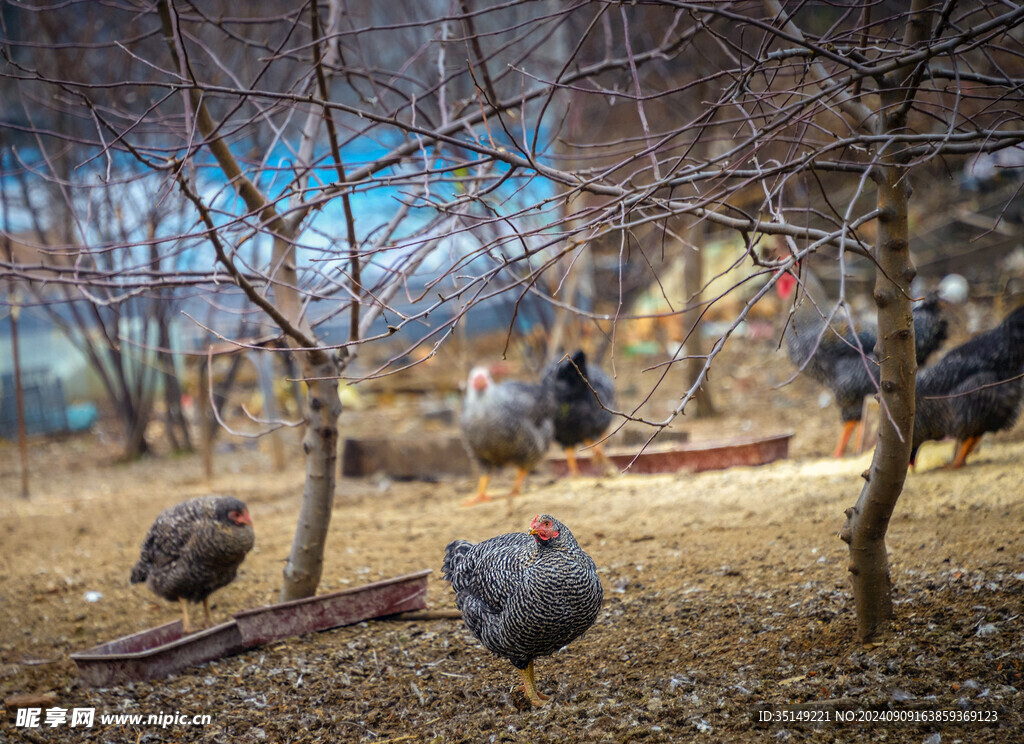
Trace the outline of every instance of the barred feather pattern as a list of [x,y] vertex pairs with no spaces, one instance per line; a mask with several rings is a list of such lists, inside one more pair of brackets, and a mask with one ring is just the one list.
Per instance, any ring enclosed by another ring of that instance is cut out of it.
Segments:
[[922,442],[952,437],[961,440],[1012,427],[1019,416],[1024,400],[1024,382],[1019,377],[1024,366],[1024,306],[1013,311],[996,327],[975,337],[950,351],[931,367],[920,370],[916,385],[915,418],[911,462]]
[[570,447],[586,442],[600,439],[612,422],[612,414],[609,409],[615,405],[615,390],[613,381],[605,372],[595,365],[588,363],[585,352],[578,350],[571,357],[563,359],[548,366],[543,377],[544,385],[553,391],[555,402],[554,439],[564,447]]
[[130,580],[132,584],[144,582],[157,595],[170,601],[183,599],[196,603],[201,602],[216,590],[225,586],[235,579],[238,568],[254,544],[254,532],[251,524],[236,524],[227,516],[233,511],[241,513],[247,510],[245,504],[236,498],[221,496],[204,496],[180,503],[162,512],[156,519],[144,539],[139,560],[132,569]]
[[457,605],[467,626],[489,651],[510,660],[518,669],[525,669],[534,658],[552,654],[580,636],[595,622],[603,600],[603,591],[594,562],[580,547],[569,529],[547,514],[538,518],[551,520],[558,530],[559,535],[545,543],[526,533],[503,534],[476,544],[458,539],[447,545],[443,568],[443,576],[453,586]]
[[[471,373],[464,400],[460,423],[464,442],[468,451],[483,468],[493,470],[509,464],[530,470],[544,457],[550,444],[554,429],[553,419],[554,401],[549,391],[544,386],[515,381],[495,383],[487,372],[477,368]],[[472,383],[473,374],[485,374],[489,384],[482,390],[477,390]]]

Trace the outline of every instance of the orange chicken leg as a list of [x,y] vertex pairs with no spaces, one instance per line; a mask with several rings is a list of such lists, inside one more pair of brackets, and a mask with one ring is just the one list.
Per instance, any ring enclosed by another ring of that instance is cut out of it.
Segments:
[[858,423],[859,422],[853,421],[845,422],[833,455],[834,457],[839,458],[844,455],[847,445]]
[[975,448],[982,438],[979,436],[971,436],[961,442],[957,450],[953,461],[950,466],[953,469],[958,469],[964,466],[967,457]]
[[568,475],[571,477],[579,476],[580,472],[574,448],[570,446],[565,448],[566,461],[568,469]]
[[482,474],[479,480],[477,492],[474,496],[467,499],[462,503],[462,506],[470,506],[491,501],[491,499],[486,492],[490,477],[488,474]]
[[507,496],[510,498],[517,496],[521,493],[522,487],[528,475],[528,471],[523,468],[518,468],[516,478],[512,488]]

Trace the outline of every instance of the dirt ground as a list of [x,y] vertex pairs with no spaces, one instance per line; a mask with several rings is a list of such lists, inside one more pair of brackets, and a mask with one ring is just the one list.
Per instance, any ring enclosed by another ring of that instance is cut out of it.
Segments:
[[[235,583],[213,595],[215,621],[244,608],[275,602],[301,496],[303,474],[296,434],[289,434],[287,467],[276,472],[263,442],[223,438],[215,457],[215,477],[207,483],[199,456],[164,457],[118,465],[108,439],[99,434],[31,444],[32,499],[19,500],[17,448],[0,441],[0,696],[50,695],[43,707],[94,707],[97,713],[210,714],[210,724],[18,728],[11,708],[0,723],[0,740],[38,742],[567,742],[784,741],[1008,742],[1024,740],[1024,427],[987,439],[963,471],[941,471],[952,443],[926,444],[888,530],[897,612],[887,641],[867,650],[856,643],[845,545],[837,537],[845,509],[856,500],[871,453],[835,460],[828,456],[839,428],[836,410],[819,402],[820,390],[802,379],[778,390],[792,370],[768,343],[751,341],[723,357],[712,380],[722,416],[702,422],[686,417],[677,424],[695,441],[794,431],[789,458],[766,466],[691,474],[555,479],[543,468],[532,476],[521,498],[465,509],[459,503],[476,485],[471,476],[428,482],[394,482],[382,477],[340,479],[321,592],[430,568],[429,607],[453,608],[452,591],[439,575],[444,546],[455,537],[474,539],[525,529],[533,515],[546,511],[565,522],[598,564],[606,595],[600,619],[584,637],[536,665],[540,688],[552,696],[546,708],[528,709],[512,665],[485,652],[458,620],[374,621],[274,643],[158,680],[96,690],[81,683],[69,654],[177,618],[179,610],[127,581],[143,536],[158,511],[186,498],[211,492],[234,494],[249,503],[258,538]],[[342,432],[413,431],[440,437],[445,425],[422,420],[423,401],[367,395],[341,418]],[[634,370],[619,378],[623,399],[640,399],[648,379]],[[646,410],[664,413],[683,387],[663,386]],[[758,720],[771,705],[778,718],[794,710],[819,721]],[[899,712],[904,720],[879,721],[878,707]],[[493,483],[500,490],[512,481],[506,473]]]

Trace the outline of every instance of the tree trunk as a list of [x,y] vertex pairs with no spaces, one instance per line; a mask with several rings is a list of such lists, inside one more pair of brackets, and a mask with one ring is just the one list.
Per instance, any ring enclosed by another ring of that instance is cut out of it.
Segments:
[[[888,525],[906,479],[913,433],[917,363],[909,286],[916,273],[910,258],[908,209],[911,190],[908,180],[908,155],[893,142],[881,152],[871,174],[877,186],[878,232],[875,249],[876,277],[874,296],[877,308],[878,332],[875,353],[880,369],[879,435],[873,459],[857,503],[847,511],[841,537],[848,543],[859,640],[864,643],[874,642],[886,630],[893,616],[892,585],[885,542]],[[874,114],[859,110],[860,104],[843,103],[848,115],[880,136],[905,131],[910,105],[918,89],[924,68],[911,64],[879,80],[880,105]],[[904,35],[904,43],[909,47],[926,40],[932,26],[928,0],[913,0]]]
[[279,600],[285,601],[314,595],[322,572],[324,552],[333,504],[337,469],[338,435],[337,423],[342,408],[338,394],[337,376],[339,369],[335,356],[321,351],[308,351],[300,353],[309,389],[306,400],[307,424],[302,446],[306,455],[306,475],[302,503],[290,554],[284,570],[284,579]]
[[[187,191],[199,210],[222,263],[251,302],[268,314],[281,330],[290,345],[304,350],[298,353],[309,390],[305,407],[306,433],[303,443],[306,460],[306,478],[301,509],[290,555],[284,570],[281,601],[314,596],[322,571],[323,555],[333,502],[337,467],[337,421],[341,408],[338,392],[339,358],[320,349],[320,344],[305,316],[296,264],[295,238],[309,207],[296,210],[287,222],[277,211],[276,207],[243,172],[226,141],[216,134],[218,129],[198,88],[185,92],[198,129],[208,140],[207,145],[223,173],[254,215],[258,215],[273,238],[271,265],[275,267],[268,279],[273,287],[274,303],[270,303],[242,274],[224,249],[208,212],[197,195]],[[190,73],[183,56],[184,42],[178,31],[177,13],[171,0],[165,0],[158,5],[163,29],[175,66],[186,79]],[[183,189],[188,189],[187,182],[178,180]],[[300,162],[307,162],[301,153]],[[350,237],[352,222],[349,214]]]
[[211,383],[210,366],[202,362],[199,366],[199,373],[197,409],[200,444],[205,477],[208,485],[212,480],[213,474],[213,438],[215,430],[215,419],[211,407]]
[[190,453],[194,451],[188,426],[181,404],[182,391],[176,368],[174,356],[170,351],[170,337],[167,317],[161,316],[159,320],[160,341],[158,345],[161,350],[157,352],[158,368],[162,371],[165,406],[165,424],[167,437],[174,451]]
[[30,497],[29,463],[24,400],[24,393],[22,385],[18,329],[18,322],[20,306],[12,303],[12,307],[9,315],[11,332],[11,349],[13,369],[14,395],[16,406],[19,451],[21,470],[21,485],[20,496],[26,499]]
[[[167,439],[174,452],[194,452],[190,435],[181,404],[181,389],[174,355],[171,349],[170,322],[170,307],[173,300],[173,293],[162,289],[153,300],[152,314],[153,320],[157,325],[158,337],[156,356],[156,366],[161,375],[165,406],[164,420]],[[160,269],[162,261],[156,242],[158,220],[152,216],[147,222],[147,237],[150,242],[150,261],[154,268]]]
[[[257,380],[263,403],[261,418],[265,421],[278,423],[279,417],[277,406],[276,393],[273,381],[274,377],[274,359],[270,352],[263,350],[257,351],[248,351],[248,356],[257,373]],[[265,436],[269,441],[273,466],[275,471],[280,472],[285,469],[286,460],[281,428],[274,428]]]
[[910,191],[904,169],[891,165],[881,170],[878,179],[878,204],[882,211],[875,254],[877,266],[874,296],[877,305],[878,337],[875,353],[880,363],[880,385],[881,399],[878,444],[857,504],[846,511],[846,522],[840,535],[849,545],[852,582],[856,610],[858,638],[865,643],[873,641],[885,631],[893,615],[892,586],[885,542],[887,528],[907,475],[915,406],[916,363],[909,286],[915,272],[910,260],[907,211]]
[[[132,461],[150,454],[152,449],[146,436],[151,411],[152,391],[147,391],[138,396],[133,396],[132,382],[129,378],[130,373],[124,366],[131,363],[123,354],[118,354],[116,358],[119,365],[115,370],[120,394],[118,399],[119,407],[118,413],[124,430],[124,441],[122,455],[123,461]],[[139,369],[139,375],[144,374],[144,370]]]
[[[687,359],[686,364],[686,377],[688,389],[692,387],[703,372],[706,360],[704,352],[702,311],[699,307],[691,311],[692,323],[686,334]],[[700,240],[702,246],[696,246],[686,253],[684,268],[684,292],[690,305],[699,304],[703,289],[704,262],[702,252],[704,240]],[[704,383],[696,392],[692,399],[696,409],[695,418],[709,418],[716,415],[709,387],[709,380],[705,378]],[[700,232],[700,238],[704,235],[704,228],[697,228]]]

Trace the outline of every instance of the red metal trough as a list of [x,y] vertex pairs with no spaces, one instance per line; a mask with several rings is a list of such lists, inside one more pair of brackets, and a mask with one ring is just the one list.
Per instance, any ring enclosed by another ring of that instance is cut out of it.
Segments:
[[105,643],[88,650],[71,654],[82,680],[93,686],[103,687],[133,681],[162,678],[193,666],[259,645],[291,636],[355,623],[374,618],[426,608],[426,582],[431,570],[427,570],[332,593],[238,612],[230,621],[183,637],[180,620]]
[[[749,437],[707,442],[678,444],[667,447],[652,446],[641,452],[616,450],[607,452],[606,456],[619,471],[637,474],[665,473],[686,470],[693,472],[728,468],[735,466],[753,466],[765,464],[788,456],[789,441],[794,434],[787,433],[766,437]],[[582,475],[600,475],[600,465],[594,463],[592,456],[578,456],[577,461]],[[569,472],[565,457],[556,457],[548,460],[555,475],[563,476]]]

